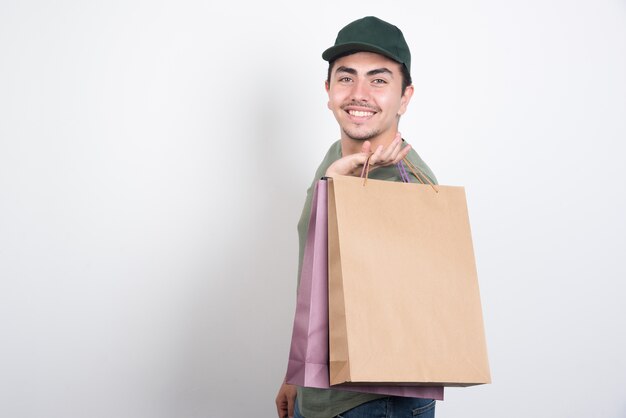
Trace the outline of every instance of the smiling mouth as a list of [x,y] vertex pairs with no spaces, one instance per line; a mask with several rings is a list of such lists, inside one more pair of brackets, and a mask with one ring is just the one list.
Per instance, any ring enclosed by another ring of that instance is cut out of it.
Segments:
[[346,112],[352,116],[361,117],[367,117],[372,116],[376,113],[374,112],[367,111],[353,110],[349,110]]

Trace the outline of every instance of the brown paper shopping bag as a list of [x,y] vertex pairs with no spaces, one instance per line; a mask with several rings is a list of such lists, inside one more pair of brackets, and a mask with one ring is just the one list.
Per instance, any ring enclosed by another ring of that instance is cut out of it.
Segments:
[[347,382],[461,386],[490,383],[490,378],[477,277],[464,188],[460,187],[426,185],[337,176],[328,181],[329,308],[330,385]]

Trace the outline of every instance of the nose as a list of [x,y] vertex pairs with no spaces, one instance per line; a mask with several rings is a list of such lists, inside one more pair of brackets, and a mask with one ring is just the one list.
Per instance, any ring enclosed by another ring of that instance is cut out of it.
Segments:
[[369,86],[366,80],[355,79],[353,85],[351,93],[351,97],[352,101],[368,101],[369,95]]

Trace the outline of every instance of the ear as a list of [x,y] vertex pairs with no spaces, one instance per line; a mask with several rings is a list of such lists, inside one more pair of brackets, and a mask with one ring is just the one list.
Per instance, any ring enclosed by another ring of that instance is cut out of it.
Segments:
[[401,115],[406,112],[406,110],[414,92],[414,88],[413,85],[409,85],[405,90],[401,98],[401,100],[400,107],[398,111],[398,115]]
[[[325,83],[325,89],[328,95],[330,94],[330,84],[328,80],[326,80]],[[327,103],[327,107],[332,110],[330,106],[330,96],[329,99]]]

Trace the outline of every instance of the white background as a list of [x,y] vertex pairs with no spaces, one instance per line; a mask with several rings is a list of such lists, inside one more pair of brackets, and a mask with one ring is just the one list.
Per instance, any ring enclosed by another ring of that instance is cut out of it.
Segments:
[[334,42],[337,31],[351,20],[374,14],[401,27],[412,49],[415,95],[400,129],[444,184],[465,185],[468,197],[493,378],[493,385],[449,389],[437,417],[626,417],[626,196],[624,158],[626,134],[626,4],[623,0],[435,1],[285,2],[141,1],[0,1],[0,417],[81,418],[274,417],[274,397],[285,371],[295,298],[297,255],[296,225],[314,169],[339,133],[322,89],[327,67],[320,53]]

